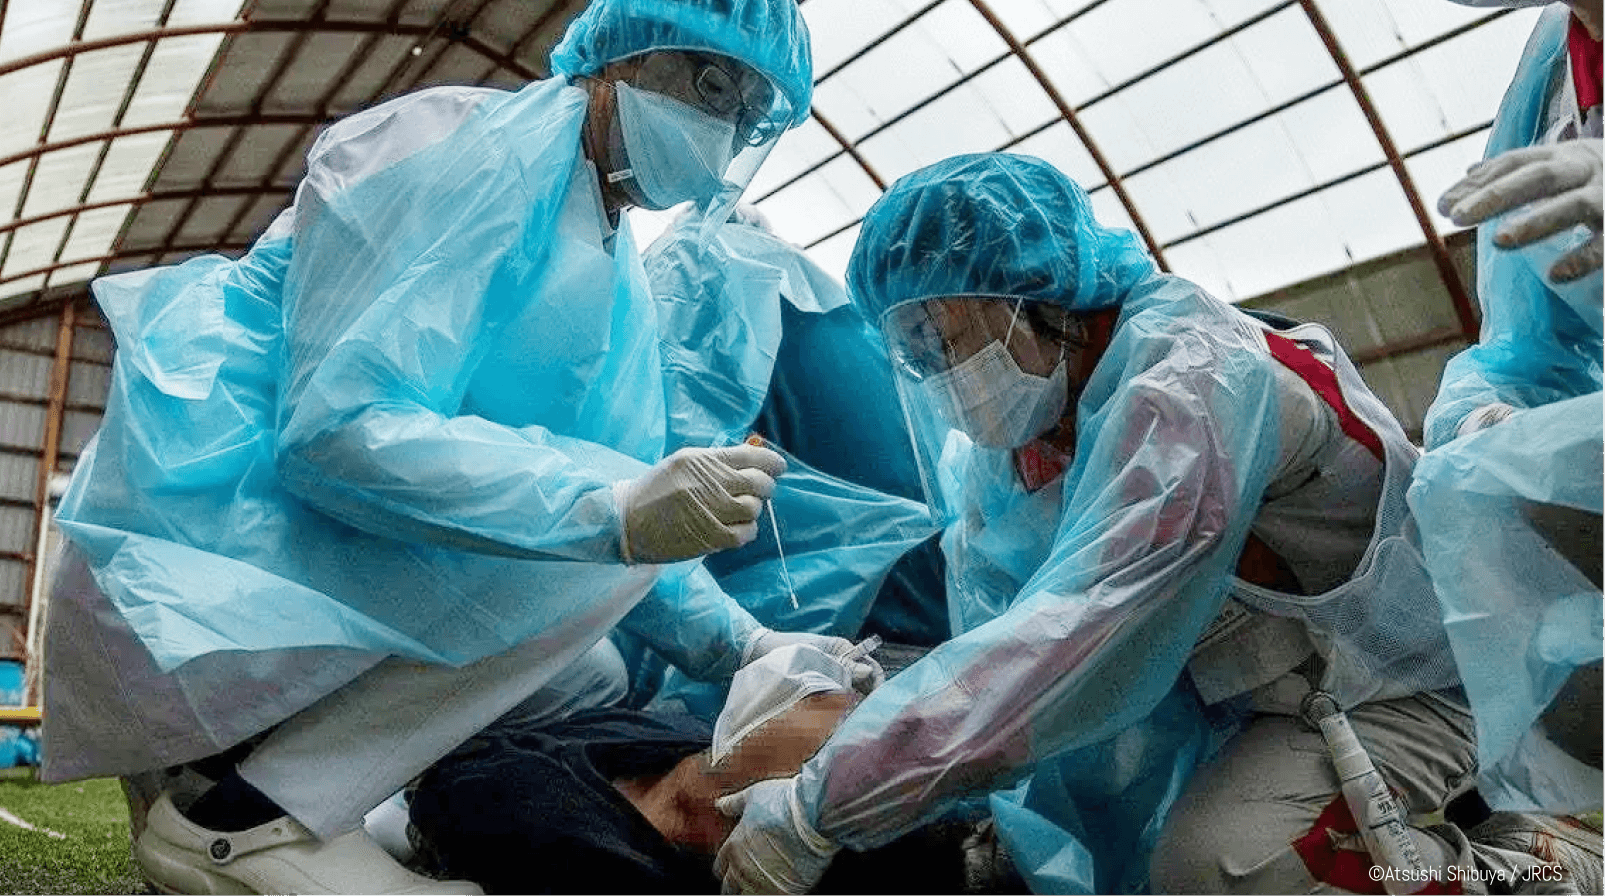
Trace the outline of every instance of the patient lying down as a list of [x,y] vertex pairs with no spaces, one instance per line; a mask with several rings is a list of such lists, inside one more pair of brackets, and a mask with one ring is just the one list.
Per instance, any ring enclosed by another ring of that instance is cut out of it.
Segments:
[[716,765],[709,754],[714,732],[704,722],[687,716],[615,708],[583,711],[555,724],[538,725],[505,719],[490,726],[431,769],[412,792],[410,814],[425,870],[472,879],[490,892],[718,892],[711,859],[735,823],[715,809],[714,800],[765,778],[790,776],[818,749],[860,697],[853,691],[839,688],[783,701],[784,709],[738,739]]

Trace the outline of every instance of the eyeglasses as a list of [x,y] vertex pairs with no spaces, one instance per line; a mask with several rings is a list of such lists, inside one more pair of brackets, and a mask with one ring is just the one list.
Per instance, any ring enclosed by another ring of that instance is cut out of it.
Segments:
[[[750,146],[762,146],[774,135],[776,128],[768,116],[769,100],[766,95],[761,106],[749,101],[738,85],[736,79],[716,63],[707,62],[697,71],[692,83],[703,104],[716,115],[734,122],[738,138]],[[773,93],[761,77],[755,79],[759,85],[749,90],[752,95]]]
[[1007,343],[1025,338],[1056,347],[1060,357],[1077,355],[1087,346],[1086,326],[1079,316],[1053,303],[1028,300],[1017,304],[1018,313],[1003,313],[1004,303],[1015,304],[1008,296],[954,296],[898,305],[886,312],[882,326],[893,363],[915,382],[944,372],[994,339]]
[[761,146],[773,138],[779,129],[769,115],[775,91],[767,78],[751,69],[709,54],[685,51],[665,51],[641,55],[636,75],[629,79],[635,86],[696,104],[714,116],[734,124],[738,141],[749,146]]

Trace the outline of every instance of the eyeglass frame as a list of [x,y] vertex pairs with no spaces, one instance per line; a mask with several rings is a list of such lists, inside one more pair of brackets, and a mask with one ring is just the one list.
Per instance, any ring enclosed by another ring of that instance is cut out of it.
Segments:
[[[637,88],[655,92],[692,106],[734,125],[737,142],[750,147],[761,146],[771,141],[784,128],[773,121],[770,112],[779,93],[765,75],[733,58],[694,50],[655,50],[612,63],[634,64],[634,70],[608,79],[628,81]],[[762,104],[748,101],[759,88],[768,95]],[[762,85],[746,92],[739,87],[744,83]],[[737,65],[744,70],[733,74],[725,63]],[[694,66],[689,75],[679,69],[686,64]],[[734,104],[723,97],[735,96]],[[664,71],[665,65],[673,67],[669,73]]]
[[[964,301],[1020,302],[1023,320],[1011,323],[1011,328],[1022,323],[1033,336],[1059,344],[1061,359],[1077,355],[1089,345],[1090,339],[1086,324],[1082,316],[1051,301],[1011,295],[983,294],[953,294],[906,301],[889,308],[882,316],[882,329],[891,361],[898,370],[912,381],[917,382],[950,370],[965,359],[953,359],[947,351],[945,337],[926,337],[911,339],[906,327],[890,324],[893,316],[906,309],[916,307],[923,308],[931,302]],[[919,352],[914,348],[917,342],[935,345],[940,352]],[[1062,316],[1062,320],[1047,320],[1044,311],[1056,312]],[[923,320],[930,321],[928,313]]]

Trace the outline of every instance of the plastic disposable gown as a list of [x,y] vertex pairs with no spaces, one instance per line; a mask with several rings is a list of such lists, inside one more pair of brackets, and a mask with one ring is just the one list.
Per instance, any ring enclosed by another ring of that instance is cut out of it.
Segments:
[[[856,636],[891,568],[905,552],[935,533],[926,507],[919,498],[918,479],[883,344],[846,297],[842,287],[796,248],[753,226],[729,223],[706,245],[700,241],[695,217],[683,220],[645,251],[644,263],[658,308],[668,413],[667,449],[736,443],[755,430],[771,436],[770,445],[788,456],[788,472],[778,479],[772,502],[786,560],[783,570],[775,544],[775,529],[765,514],[757,541],[704,560],[725,590],[764,624],[782,630]],[[722,687],[692,685],[671,673],[661,692],[687,709],[714,714],[722,704]],[[649,657],[633,658],[633,700],[644,701],[659,691],[660,666]],[[933,582],[929,599],[938,600],[940,582]],[[787,579],[795,590],[798,607],[792,608]]]
[[[1543,276],[1555,259],[1582,237],[1575,229],[1519,249],[1500,249],[1491,242],[1502,217],[1477,228],[1478,298],[1484,315],[1480,342],[1451,359],[1445,369],[1439,392],[1425,419],[1425,439],[1428,450],[1450,442],[1467,414],[1487,404],[1502,402],[1521,409],[1601,391],[1602,283],[1600,271],[1570,283],[1556,284]],[[1566,73],[1566,36],[1570,13],[1563,4],[1553,4],[1540,18],[1493,122],[1485,154],[1487,158],[1541,142],[1546,106],[1555,72]]]
[[[1542,739],[1531,727],[1576,666],[1601,660],[1602,624],[1600,590],[1546,544],[1523,510],[1534,502],[1602,513],[1601,330],[1601,273],[1567,284],[1553,284],[1541,275],[1577,235],[1567,232],[1528,247],[1508,251],[1492,245],[1497,219],[1478,228],[1478,292],[1484,315],[1481,342],[1451,359],[1426,424],[1429,452],[1420,460],[1409,497],[1477,724],[1481,794],[1496,808],[1572,811],[1600,805],[1601,773],[1569,758]],[[1539,143],[1550,90],[1556,72],[1565,73],[1569,10],[1556,3],[1539,20],[1493,124],[1486,156]],[[1490,429],[1456,440],[1455,432],[1468,413],[1494,401],[1513,405],[1518,412]]]
[[[919,441],[937,446],[932,480],[949,515],[943,541],[955,637],[869,696],[801,772],[800,799],[818,832],[846,847],[869,848],[934,817],[965,795],[1000,790],[1031,774],[1030,784],[991,799],[1001,836],[1036,891],[1106,891],[1142,885],[1148,849],[1197,762],[1232,729],[1214,727],[1182,670],[1196,641],[1231,593],[1254,607],[1304,619],[1338,657],[1323,683],[1348,704],[1452,684],[1453,674],[1420,561],[1406,533],[1402,495],[1416,451],[1339,351],[1333,360],[1346,400],[1383,440],[1389,477],[1375,535],[1351,582],[1314,598],[1282,595],[1235,581],[1231,575],[1279,454],[1280,421],[1272,359],[1259,323],[1183,280],[1159,273],[1131,235],[1098,227],[1082,191],[1040,162],[995,163],[955,158],[911,177],[942,187],[908,192],[916,207],[892,208],[896,185],[867,218],[848,281],[873,315],[898,302],[938,295],[1023,295],[1080,309],[1121,308],[1113,339],[1078,399],[1075,459],[1061,478],[1032,494],[1021,487],[1008,453],[981,448],[928,418],[914,417]],[[1379,634],[1377,624],[1413,606],[1397,632]],[[1047,212],[1029,212],[1044,190],[1056,195]],[[1007,232],[990,233],[976,221],[1012,220]],[[974,213],[959,206],[966,197],[993,208]],[[877,214],[896,223],[882,234]]]
[[[239,669],[209,660],[206,686],[226,693],[228,677],[249,664],[259,685],[270,658],[315,647],[462,665],[538,636],[589,645],[619,620],[697,674],[729,674],[755,624],[694,564],[630,567],[621,562],[613,482],[639,474],[662,455],[665,413],[654,307],[627,229],[608,239],[594,175],[578,149],[585,94],[552,80],[516,92],[447,88],[415,93],[331,126],[315,145],[293,209],[239,263],[213,258],[96,281],[94,289],[120,345],[103,429],[82,457],[57,518],[104,592],[166,673],[202,657],[237,657]],[[305,680],[287,680],[250,706],[209,705],[196,710],[219,742],[249,735],[306,703]]]

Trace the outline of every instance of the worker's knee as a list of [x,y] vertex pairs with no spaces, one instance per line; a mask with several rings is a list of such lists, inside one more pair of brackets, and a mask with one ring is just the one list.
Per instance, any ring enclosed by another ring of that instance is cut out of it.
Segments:
[[550,686],[569,696],[569,702],[564,708],[566,712],[616,705],[624,698],[628,690],[628,671],[621,655],[610,639],[604,637],[555,678]]
[[1267,828],[1250,817],[1236,819],[1196,810],[1171,819],[1158,842],[1150,862],[1150,883],[1154,893],[1215,893],[1222,894],[1303,892],[1313,881],[1296,851],[1289,845],[1292,837],[1266,836]]
[[622,657],[609,639],[603,638],[502,717],[530,722],[543,722],[563,718],[580,711],[615,705],[622,701],[628,691],[628,672]]
[[1233,864],[1230,825],[1220,823],[1219,818],[1213,824],[1198,811],[1190,811],[1188,806],[1178,806],[1168,821],[1155,847],[1150,863],[1150,883],[1154,893],[1229,893],[1224,868]]

